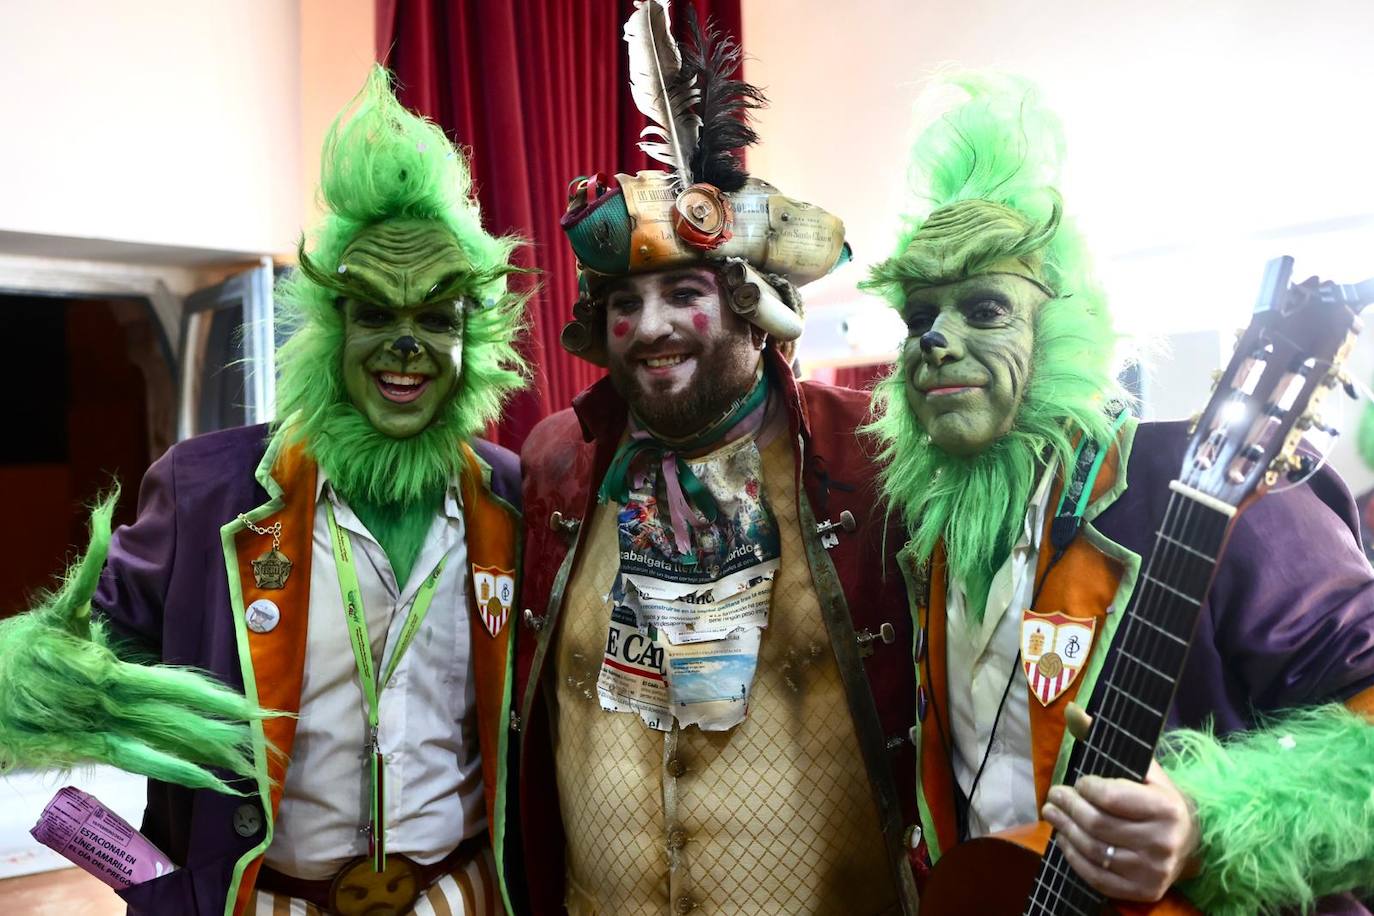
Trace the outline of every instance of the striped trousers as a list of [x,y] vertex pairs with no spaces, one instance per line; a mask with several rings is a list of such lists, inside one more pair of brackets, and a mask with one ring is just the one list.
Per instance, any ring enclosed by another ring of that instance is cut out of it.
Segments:
[[[412,909],[396,916],[499,916],[503,911],[493,855],[488,846],[466,864],[436,881],[417,899]],[[325,916],[325,911],[305,901],[265,891],[257,891],[254,908],[249,911],[256,916]]]

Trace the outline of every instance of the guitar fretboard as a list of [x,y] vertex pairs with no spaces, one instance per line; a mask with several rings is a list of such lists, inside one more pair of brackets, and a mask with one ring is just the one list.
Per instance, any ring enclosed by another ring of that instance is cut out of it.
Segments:
[[[1094,720],[1072,761],[1065,783],[1071,785],[1086,774],[1143,781],[1164,726],[1187,655],[1188,648],[1233,515],[1213,503],[1192,498],[1174,490],[1152,552],[1136,588],[1134,598],[1114,640],[1090,707]],[[1024,916],[1090,916],[1099,912],[1104,898],[1073,872],[1058,845],[1052,840],[1043,858]]]

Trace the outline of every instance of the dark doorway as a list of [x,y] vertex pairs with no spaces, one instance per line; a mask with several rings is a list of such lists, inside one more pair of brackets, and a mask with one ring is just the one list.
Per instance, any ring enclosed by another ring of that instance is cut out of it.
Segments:
[[123,490],[115,521],[124,524],[134,517],[139,482],[150,463],[174,442],[176,401],[170,352],[148,302],[140,299],[87,299],[0,295],[0,339],[9,342],[9,355],[0,366],[4,431],[0,438],[0,503],[7,519],[0,532],[0,617],[24,610],[34,592],[54,585],[54,577],[85,548],[87,506],[116,482]]

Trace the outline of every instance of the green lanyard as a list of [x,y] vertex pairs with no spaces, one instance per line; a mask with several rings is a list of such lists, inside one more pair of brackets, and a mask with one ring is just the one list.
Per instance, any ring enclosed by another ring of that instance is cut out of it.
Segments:
[[387,669],[379,681],[376,676],[361,594],[348,535],[336,522],[332,503],[327,503],[327,516],[346,619],[360,683],[367,705],[368,739],[365,749],[370,759],[369,770],[371,803],[368,828],[369,853],[375,871],[382,872],[386,868],[384,766],[378,742],[380,693],[391,678],[426,616],[448,556],[442,559],[422,584],[404,624]]

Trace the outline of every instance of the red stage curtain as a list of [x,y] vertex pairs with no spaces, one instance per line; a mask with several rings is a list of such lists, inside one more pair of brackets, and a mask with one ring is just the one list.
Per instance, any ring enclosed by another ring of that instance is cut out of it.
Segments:
[[[531,332],[526,350],[535,368],[533,387],[514,400],[497,432],[498,442],[517,451],[531,427],[546,415],[570,405],[574,395],[601,375],[600,369],[564,353],[557,340],[577,295],[574,260],[557,222],[565,209],[569,182],[592,172],[633,172],[650,166],[635,144],[645,121],[629,99],[626,54],[620,28],[633,9],[632,0],[378,0],[378,58],[395,72],[402,103],[441,124],[454,140],[470,150],[476,187],[488,229],[496,233],[515,233],[530,242],[519,257],[521,264],[542,269],[530,308]],[[700,15],[712,17],[729,35],[740,36],[740,0],[692,0]],[[673,5],[675,31],[682,32],[682,3]]]

